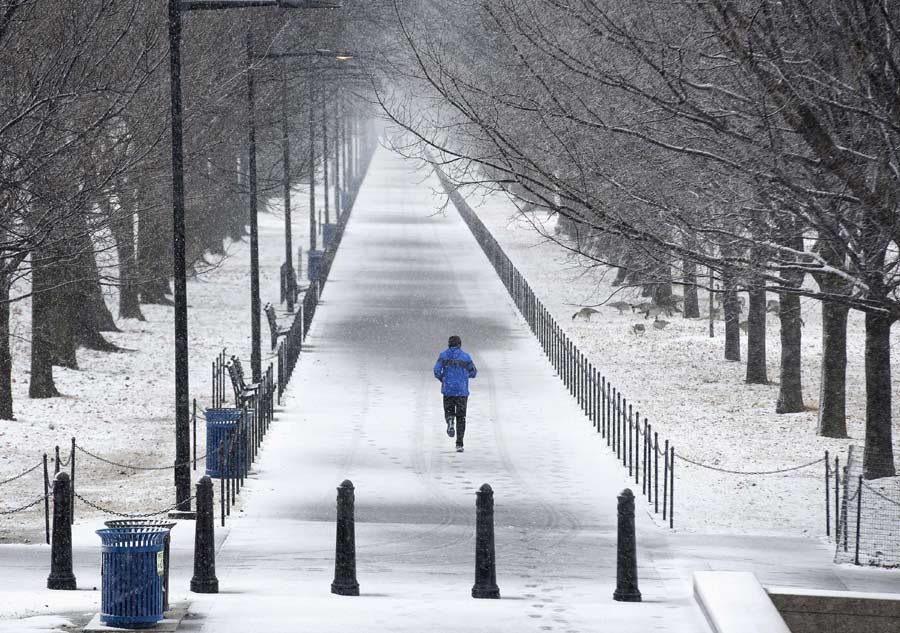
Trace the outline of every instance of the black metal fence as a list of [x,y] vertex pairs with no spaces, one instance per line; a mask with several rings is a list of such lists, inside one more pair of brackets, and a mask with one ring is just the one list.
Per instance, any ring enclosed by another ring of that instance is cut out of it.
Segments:
[[279,404],[298,360],[305,340],[313,321],[322,292],[327,282],[335,258],[361,186],[375,149],[373,143],[366,143],[360,176],[355,179],[341,197],[342,203],[335,234],[325,250],[319,265],[317,278],[311,282],[303,297],[300,308],[295,316],[287,333],[277,348],[277,397]]
[[835,562],[884,567],[900,567],[900,476],[866,480],[863,474],[863,447],[850,446],[846,466],[841,469],[837,460],[832,470],[834,497]]
[[[757,471],[732,470],[704,463],[676,452],[674,443],[660,437],[651,424],[592,363],[567,335],[533,291],[525,278],[517,269],[490,232],[439,167],[435,164],[435,171],[449,197],[486,255],[562,381],[608,446],[647,499],[648,504],[671,529],[675,527],[676,459],[684,464],[726,474],[749,476],[783,474],[824,463],[826,468],[825,494],[828,494],[828,456],[804,463],[771,470]],[[826,511],[830,511],[830,501],[826,499]],[[830,521],[826,515],[826,527]]]

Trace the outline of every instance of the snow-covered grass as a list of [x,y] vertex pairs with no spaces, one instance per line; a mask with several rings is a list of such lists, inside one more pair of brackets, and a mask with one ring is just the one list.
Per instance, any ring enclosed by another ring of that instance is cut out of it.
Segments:
[[[54,367],[54,379],[63,397],[37,400],[28,398],[30,346],[30,301],[24,300],[13,305],[12,329],[15,421],[0,422],[0,482],[40,462],[43,452],[52,459],[54,446],[60,446],[63,462],[68,458],[71,437],[88,450],[117,463],[142,466],[166,466],[174,463],[174,363],[173,308],[165,306],[142,305],[145,321],[117,319],[121,333],[106,333],[108,339],[127,351],[112,354],[78,349],[78,371]],[[188,281],[190,395],[197,400],[198,412],[210,403],[211,363],[223,347],[242,358],[249,370],[250,336],[249,238],[226,245],[226,253],[218,265]],[[76,492],[101,506],[122,512],[146,512],[165,509],[174,503],[173,470],[136,471],[96,461],[79,452],[76,456]],[[259,219],[261,303],[271,302],[278,307],[280,266],[284,257],[284,221],[281,203],[274,199]],[[43,502],[26,512],[0,516],[0,542],[44,540]],[[16,508],[44,495],[41,467],[26,476],[0,487],[0,512]],[[292,234],[295,251],[298,244],[306,254],[308,239],[308,191],[298,187],[293,196]],[[263,368],[275,360],[269,348],[268,328],[263,318],[262,344]],[[198,455],[204,455],[205,435],[202,420],[197,424]],[[76,517],[95,516],[96,512],[77,501]],[[107,304],[117,315],[117,294],[112,288],[107,295]],[[279,310],[279,322],[286,325],[290,316]],[[195,477],[204,473],[200,462]],[[50,461],[50,478],[55,467]]]
[[[848,328],[847,405],[849,439],[827,439],[816,435],[821,345],[821,316],[818,302],[803,301],[803,387],[806,412],[779,416],[774,410],[778,391],[780,348],[777,319],[770,316],[767,327],[767,353],[769,385],[745,385],[745,364],[724,361],[724,323],[716,322],[714,338],[709,337],[708,320],[665,317],[671,323],[663,330],[654,329],[639,315],[600,305],[612,301],[642,302],[639,289],[621,289],[610,286],[616,271],[599,266],[542,236],[534,227],[539,225],[547,235],[554,235],[553,219],[520,213],[504,194],[485,195],[468,190],[466,198],[549,311],[599,370],[651,423],[662,439],[668,439],[680,455],[710,466],[739,471],[768,471],[799,465],[823,457],[825,450],[845,461],[848,444],[863,443],[865,407],[864,372],[864,325],[861,313],[851,313]],[[701,468],[677,461],[676,512],[678,529],[698,531],[825,535],[824,464],[777,475],[734,475]],[[595,306],[600,312],[590,322],[572,317],[580,306]],[[895,451],[900,450],[896,429],[900,414],[900,403],[894,401]],[[639,323],[646,325],[646,336],[634,336],[630,326]],[[900,384],[900,360],[894,355],[894,386]],[[707,296],[701,295],[701,314],[707,314]]]

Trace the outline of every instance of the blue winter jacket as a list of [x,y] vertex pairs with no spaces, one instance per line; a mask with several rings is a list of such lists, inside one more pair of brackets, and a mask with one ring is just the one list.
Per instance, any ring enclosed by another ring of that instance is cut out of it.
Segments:
[[469,396],[468,383],[469,378],[475,378],[477,370],[470,356],[459,348],[452,347],[441,352],[434,366],[434,377],[442,383],[442,394],[446,396]]

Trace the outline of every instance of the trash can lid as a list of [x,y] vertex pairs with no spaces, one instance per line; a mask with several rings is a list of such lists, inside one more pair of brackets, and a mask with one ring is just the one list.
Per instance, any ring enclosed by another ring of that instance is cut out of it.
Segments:
[[116,549],[129,549],[162,546],[169,530],[161,527],[119,527],[95,530],[100,537],[104,547],[112,546]]
[[125,519],[104,521],[104,525],[108,528],[141,527],[157,527],[171,530],[178,522],[161,519],[151,519],[143,518],[141,519]]

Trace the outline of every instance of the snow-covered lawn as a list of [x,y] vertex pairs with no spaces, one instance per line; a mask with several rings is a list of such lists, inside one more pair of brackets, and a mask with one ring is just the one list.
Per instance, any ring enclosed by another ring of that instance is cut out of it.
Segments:
[[[634,323],[649,325],[641,316],[597,304],[619,301],[642,303],[639,289],[623,290],[610,286],[616,272],[596,265],[541,236],[534,225],[553,235],[553,222],[537,216],[523,216],[504,194],[485,194],[464,190],[467,200],[562,327],[606,377],[651,424],[662,440],[669,439],[678,454],[704,464],[737,471],[767,471],[803,464],[822,457],[827,449],[845,463],[848,444],[863,444],[865,402],[864,379],[864,325],[861,313],[851,313],[849,321],[847,409],[850,440],[825,439],[816,435],[816,409],[818,401],[821,342],[821,320],[818,302],[803,301],[803,384],[806,412],[779,416],[773,411],[778,390],[780,347],[777,319],[769,314],[767,334],[768,385],[745,385],[745,364],[723,360],[724,327],[721,321],[715,323],[715,338],[709,338],[708,321],[665,317],[670,323],[663,331],[648,327],[645,336],[636,337],[630,329]],[[676,512],[678,529],[701,531],[825,535],[824,464],[779,475],[746,476],[722,473],[692,466],[680,460],[678,464]],[[589,322],[571,318],[580,306],[595,306],[600,312]],[[900,450],[897,426],[900,416],[900,402],[894,401],[895,451]],[[900,384],[900,358],[894,355],[894,385]],[[707,296],[701,293],[701,314],[706,314]],[[742,353],[746,353],[746,335],[742,334]]]
[[[113,354],[78,349],[78,371],[54,367],[54,377],[62,397],[42,400],[28,399],[30,344],[30,306],[27,299],[13,306],[14,403],[17,420],[0,422],[0,482],[40,462],[43,452],[52,459],[54,446],[59,444],[64,462],[68,457],[71,437],[88,450],[117,463],[141,466],[164,466],[174,464],[174,365],[173,308],[154,305],[142,306],[146,321],[116,319],[122,333],[107,333],[108,339],[129,351]],[[190,395],[197,400],[199,412],[210,403],[211,363],[223,347],[242,358],[249,372],[250,336],[249,239],[226,245],[226,252],[219,265],[188,281]],[[133,513],[160,510],[174,504],[173,470],[138,471],[102,463],[78,452],[76,456],[76,492],[110,510]],[[289,317],[279,305],[279,270],[284,258],[284,220],[281,204],[274,199],[259,219],[261,301],[276,304],[280,323],[287,326]],[[43,502],[24,512],[0,517],[0,542],[43,541]],[[0,487],[0,512],[17,508],[44,495],[41,467],[23,477]],[[292,200],[292,219],[295,266],[297,245],[306,253],[308,245],[308,190],[297,187]],[[267,323],[262,319],[263,370],[274,358],[270,349]],[[202,420],[198,424],[198,455],[204,455],[205,435]],[[97,514],[77,501],[76,518]],[[106,301],[117,316],[117,294],[111,288]],[[194,478],[203,474],[203,463],[199,464]]]

